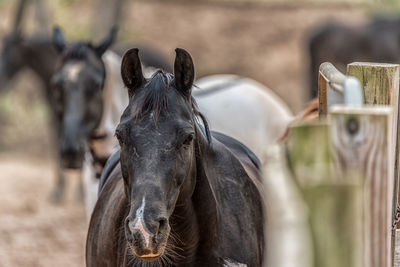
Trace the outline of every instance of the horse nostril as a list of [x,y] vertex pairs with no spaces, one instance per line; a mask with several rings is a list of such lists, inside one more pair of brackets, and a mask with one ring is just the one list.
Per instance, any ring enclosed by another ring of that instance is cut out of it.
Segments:
[[159,222],[159,227],[157,233],[158,234],[159,234],[166,229],[167,225],[167,219],[165,218],[161,218],[157,221]]

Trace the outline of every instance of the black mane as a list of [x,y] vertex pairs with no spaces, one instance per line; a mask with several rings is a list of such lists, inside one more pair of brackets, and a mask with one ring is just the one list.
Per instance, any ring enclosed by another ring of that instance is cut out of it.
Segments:
[[[174,76],[161,70],[159,70],[154,73],[150,79],[149,78],[143,87],[145,88],[132,97],[137,97],[139,100],[139,104],[134,116],[137,118],[145,114],[153,113],[153,117],[156,123],[162,110],[168,110],[168,102],[167,93],[170,88],[175,89],[174,85],[175,81]],[[206,119],[204,115],[200,113],[195,99],[191,96],[189,100],[178,91],[182,96],[192,110],[196,121],[199,117],[204,126],[205,133],[208,143],[211,143],[211,136],[208,124]],[[200,125],[196,124],[197,128]]]
[[165,73],[160,69],[153,74],[151,78],[147,80],[142,91],[141,89],[134,97],[139,99],[139,104],[137,109],[135,113],[135,117],[137,118],[143,115],[153,112],[154,116],[154,120],[157,121],[160,113],[163,110],[167,110],[168,106],[167,93],[170,87],[173,87],[173,82],[174,80],[172,74]]

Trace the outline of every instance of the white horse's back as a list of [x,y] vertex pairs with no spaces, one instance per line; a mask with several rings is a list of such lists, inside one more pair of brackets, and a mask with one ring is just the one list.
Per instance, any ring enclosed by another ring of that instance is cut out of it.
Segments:
[[288,125],[293,118],[291,111],[284,102],[269,89],[257,82],[253,80],[234,75],[215,75],[200,79],[195,83],[198,88],[193,88],[193,94],[201,112],[205,115],[209,122],[211,130],[222,132],[235,138],[243,143],[247,146],[264,162],[265,156],[265,152],[270,145],[275,143],[285,132]]

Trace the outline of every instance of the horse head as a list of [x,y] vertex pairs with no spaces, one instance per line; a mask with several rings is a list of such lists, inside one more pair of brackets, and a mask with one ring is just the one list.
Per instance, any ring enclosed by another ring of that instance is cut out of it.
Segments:
[[117,30],[113,28],[105,39],[98,46],[88,42],[79,41],[67,44],[61,31],[59,28],[54,28],[53,41],[54,46],[60,55],[58,61],[56,70],[52,78],[55,110],[61,123],[60,136],[60,148],[62,161],[62,165],[67,168],[81,168],[85,150],[88,145],[88,139],[92,136],[95,129],[100,122],[102,116],[103,104],[103,90],[106,74],[105,67],[102,56],[115,40]]
[[121,149],[121,166],[124,183],[125,193],[130,205],[129,213],[125,220],[125,233],[131,252],[138,258],[149,261],[157,260],[168,252],[168,240],[171,234],[170,217],[180,200],[191,197],[195,186],[194,176],[195,166],[195,145],[198,134],[196,126],[196,107],[191,94],[191,89],[194,78],[194,67],[190,55],[182,49],[176,49],[176,56],[173,75],[159,70],[148,79],[144,78],[138,53],[138,49],[130,49],[123,57],[121,68],[122,79],[128,90],[129,98],[129,104],[123,113],[119,124],[116,130],[116,136],[119,141]]

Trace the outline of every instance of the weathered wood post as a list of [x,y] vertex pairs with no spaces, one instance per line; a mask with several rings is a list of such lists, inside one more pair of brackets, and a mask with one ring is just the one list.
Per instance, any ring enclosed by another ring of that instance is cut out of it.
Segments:
[[[390,105],[393,109],[392,125],[391,134],[392,144],[389,161],[390,161],[394,181],[393,208],[393,220],[395,217],[396,210],[399,205],[400,196],[399,183],[399,100],[399,64],[365,63],[356,62],[348,65],[347,68],[347,74],[357,77],[362,84],[365,104],[374,105]],[[400,236],[400,229],[393,233],[393,242],[392,246],[395,247],[395,236]],[[400,246],[400,240],[396,242],[396,247]],[[400,267],[400,262],[395,265]],[[400,248],[395,249],[400,251]]]
[[392,169],[389,162],[391,141],[391,107],[368,107],[360,108],[337,106],[332,108],[330,114],[331,134],[335,167],[338,177],[353,177],[358,176],[362,178],[364,184],[362,225],[363,231],[363,267],[390,267],[392,263],[391,257],[392,247],[392,233],[391,229],[393,202],[394,183]]
[[289,165],[296,181],[309,208],[309,218],[313,243],[314,267],[361,267],[361,239],[362,235],[361,220],[362,216],[361,207],[362,186],[358,175],[354,174],[350,177],[344,177],[338,174],[336,170],[334,153],[331,143],[331,131],[329,125],[325,122],[315,122],[295,125],[291,128],[288,144],[288,151]]
[[288,165],[285,146],[277,144],[268,149],[268,158],[263,166],[264,174],[265,201],[267,213],[266,245],[267,249],[265,255],[264,266],[283,267],[313,267],[313,249],[311,239],[310,227],[308,220],[308,209],[304,201],[301,193],[289,170]]

